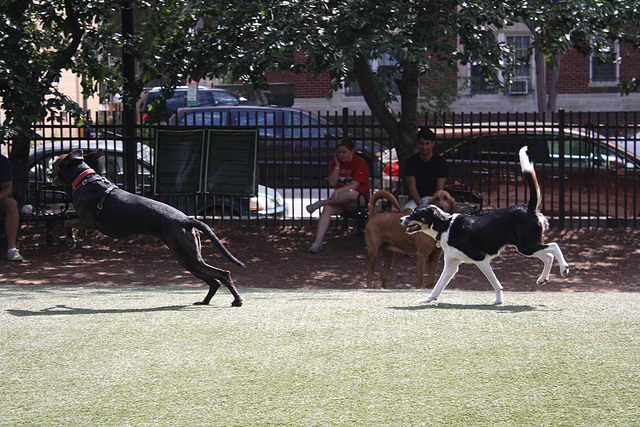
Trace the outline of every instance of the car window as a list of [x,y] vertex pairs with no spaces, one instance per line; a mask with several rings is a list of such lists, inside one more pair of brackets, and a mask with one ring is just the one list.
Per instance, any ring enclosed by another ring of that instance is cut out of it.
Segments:
[[[528,146],[528,153],[533,162],[540,165],[558,165],[561,145],[558,134],[504,134],[502,135],[485,135],[467,140],[454,144],[454,147],[443,154],[446,158],[464,160],[477,160],[491,162],[506,162],[515,164],[519,162],[518,155],[519,149],[524,146]],[[564,160],[566,165],[581,166],[587,165],[591,159],[599,157],[595,152],[595,141],[577,138],[567,138],[564,142]]]
[[[322,129],[319,127],[320,123],[316,119],[305,113],[291,112],[285,114],[285,126],[292,126],[288,129],[285,129],[285,137],[302,138],[309,138],[316,139],[327,134],[327,128]],[[302,128],[298,126],[305,126]]]
[[634,158],[626,155],[615,149],[604,144],[599,144],[594,150],[592,156],[593,162],[595,166],[604,167],[616,170],[617,169],[638,169],[640,166]]
[[238,113],[238,126],[257,126],[259,129],[259,135],[264,136],[275,137],[276,134],[281,135],[281,131],[276,133],[275,123],[276,125],[276,113],[267,111],[266,112],[258,111],[242,111]]
[[[200,90],[198,94],[198,106],[229,105],[239,105],[239,99],[230,92],[214,90]],[[166,101],[166,106],[169,113],[177,111],[179,109],[187,106],[187,90],[176,90],[171,98]],[[153,111],[152,104],[161,97],[161,92],[150,92],[147,96],[143,110],[145,113],[149,113]]]
[[477,137],[457,143],[449,152],[444,154],[445,158],[464,160],[474,160],[498,162],[518,162],[518,151],[522,146],[526,145],[530,146],[529,151],[534,152],[537,145],[535,141],[526,137],[526,135],[490,135],[486,136]]
[[[565,139],[564,144],[564,159],[566,165],[577,166],[587,166],[593,157],[594,155],[594,141],[575,139]],[[547,140],[547,145],[549,152],[551,163],[558,164],[560,157],[561,142],[557,139]]]
[[226,92],[211,91],[213,92],[208,92],[214,99],[214,104],[231,105],[239,105],[239,99],[230,93]]
[[206,112],[190,112],[185,114],[178,123],[179,125],[196,126],[216,126],[229,125],[229,111],[208,111]]

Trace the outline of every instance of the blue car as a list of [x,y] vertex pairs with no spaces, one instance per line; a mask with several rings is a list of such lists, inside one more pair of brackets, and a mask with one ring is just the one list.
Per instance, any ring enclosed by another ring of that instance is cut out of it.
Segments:
[[[220,105],[216,106],[188,107],[177,110],[176,114],[169,119],[169,126],[227,127],[254,127],[258,129],[258,181],[270,185],[280,186],[284,181],[305,184],[320,180],[324,183],[328,174],[329,163],[334,156],[336,144],[342,137],[341,129],[306,111],[287,107],[238,105]],[[379,159],[384,147],[376,141],[356,141],[357,149],[373,161],[371,175],[376,181],[381,179],[382,167]]]

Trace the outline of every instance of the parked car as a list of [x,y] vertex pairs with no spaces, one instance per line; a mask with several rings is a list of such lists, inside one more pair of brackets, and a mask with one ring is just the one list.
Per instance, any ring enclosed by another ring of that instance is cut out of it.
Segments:
[[635,156],[640,157],[640,131],[634,130],[628,134],[625,138],[616,139],[616,143],[620,148],[622,150],[627,151],[631,155]]
[[[256,127],[259,133],[258,150],[258,166],[259,182],[271,185],[280,185],[284,180],[304,185],[319,181],[326,182],[330,160],[335,154],[335,145],[342,136],[341,130],[310,113],[302,110],[287,107],[238,105],[238,106],[190,107],[179,109],[169,121],[169,125],[182,126],[243,126]],[[367,142],[356,141],[359,151],[372,160],[372,177],[380,181],[381,175],[380,153],[384,147],[374,141]]]
[[[177,86],[171,98],[167,99],[164,108],[162,107],[163,95],[161,87],[155,87],[148,91],[144,100],[141,110],[141,118],[143,122],[151,120],[156,122],[167,121],[177,110],[188,106],[188,86]],[[210,88],[198,86],[198,93],[197,106],[234,105],[238,105],[242,102],[238,96],[224,89]]]
[[[567,215],[585,217],[603,216],[614,213],[616,217],[634,217],[640,215],[640,200],[637,196],[640,190],[640,155],[623,148],[618,144],[594,132],[579,128],[565,128],[562,133],[558,126],[529,123],[513,124],[467,124],[433,129],[437,137],[436,151],[448,161],[450,168],[449,184],[480,192],[487,204],[503,208],[512,200],[523,202],[529,195],[522,179],[517,155],[520,148],[525,145],[529,147],[529,156],[534,162],[543,197],[542,209],[546,214],[557,216],[562,212]],[[397,160],[393,160],[394,152],[383,153],[383,159],[390,159],[383,170],[383,184],[390,185],[398,176]]]
[[[124,186],[124,161],[122,140],[58,140],[39,145],[35,150],[31,150],[28,163],[29,173],[28,203],[41,210],[56,210],[68,208],[72,209],[69,196],[65,188],[54,186],[47,178],[46,171],[51,168],[56,158],[77,148],[90,151],[100,148],[104,151],[96,171],[120,187]],[[180,206],[178,201],[166,200],[189,215],[219,214],[248,216],[281,215],[287,210],[283,196],[275,189],[259,185],[255,197],[207,196],[200,206]],[[151,198],[153,192],[153,175],[152,171],[153,151],[148,145],[137,143],[137,166],[138,186],[137,193]]]

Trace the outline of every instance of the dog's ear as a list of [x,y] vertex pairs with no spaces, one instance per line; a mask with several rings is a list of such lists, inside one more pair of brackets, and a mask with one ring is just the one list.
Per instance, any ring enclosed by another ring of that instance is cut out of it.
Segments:
[[76,149],[72,151],[66,156],[65,155],[65,160],[80,160],[82,161],[84,157],[83,154],[83,150],[81,149]]
[[96,163],[98,159],[102,156],[103,152],[103,150],[101,149],[97,149],[93,151],[84,155],[84,160],[87,164],[91,165]]
[[438,232],[443,232],[447,230],[451,219],[452,215],[445,212],[436,206],[431,205],[430,208],[430,213],[433,219],[432,226],[433,229]]
[[448,213],[443,211],[443,210],[436,206],[432,206],[430,210],[434,217],[436,219],[440,221],[448,222],[451,218],[452,215]]
[[453,214],[458,212],[458,208],[455,199],[451,196],[449,194],[450,208],[449,213]]

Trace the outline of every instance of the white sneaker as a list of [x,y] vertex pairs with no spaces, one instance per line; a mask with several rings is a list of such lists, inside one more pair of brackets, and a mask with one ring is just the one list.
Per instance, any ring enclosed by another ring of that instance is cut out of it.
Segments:
[[308,213],[312,213],[321,207],[322,207],[322,205],[321,201],[318,201],[314,203],[307,206],[306,205],[306,209]]
[[20,254],[18,250],[19,249],[14,248],[10,249],[7,253],[7,258],[9,261],[18,262],[22,262],[23,258]]
[[319,253],[323,251],[323,247],[322,242],[315,241],[312,245],[309,250],[310,253],[314,253],[315,254]]

